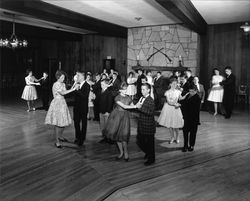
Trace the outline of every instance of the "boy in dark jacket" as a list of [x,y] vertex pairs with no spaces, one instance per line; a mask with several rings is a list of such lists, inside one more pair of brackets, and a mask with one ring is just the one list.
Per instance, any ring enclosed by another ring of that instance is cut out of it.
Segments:
[[183,113],[184,123],[183,131],[184,139],[184,146],[182,150],[184,152],[189,151],[193,151],[195,143],[197,130],[200,123],[200,108],[201,100],[197,92],[197,87],[193,84],[192,83],[189,87],[189,93],[188,95],[182,103],[182,107],[184,107]]

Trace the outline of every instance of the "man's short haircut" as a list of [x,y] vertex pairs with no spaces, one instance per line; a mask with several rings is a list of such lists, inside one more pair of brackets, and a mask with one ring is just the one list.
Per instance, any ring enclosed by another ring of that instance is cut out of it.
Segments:
[[225,69],[226,70],[228,70],[232,71],[232,68],[230,66],[226,66]]
[[147,83],[143,83],[142,86],[146,86],[148,90],[149,89],[150,90],[151,89],[151,85]]

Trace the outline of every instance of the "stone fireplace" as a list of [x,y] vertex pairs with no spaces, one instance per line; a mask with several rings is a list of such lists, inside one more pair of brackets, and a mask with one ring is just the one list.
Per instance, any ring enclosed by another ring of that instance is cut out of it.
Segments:
[[199,74],[199,67],[197,66],[199,63],[199,35],[181,25],[164,25],[162,26],[143,27],[137,28],[132,28],[128,29],[128,72],[134,69],[134,70],[138,68],[138,63],[145,70],[157,71],[161,71],[165,74],[169,74],[171,71],[176,69],[180,67],[180,59],[183,69],[188,68],[195,74]]

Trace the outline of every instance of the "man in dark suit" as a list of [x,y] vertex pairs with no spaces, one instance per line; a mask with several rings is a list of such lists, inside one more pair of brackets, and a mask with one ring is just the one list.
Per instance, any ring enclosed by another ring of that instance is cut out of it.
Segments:
[[163,78],[161,74],[161,72],[157,72],[157,74],[154,80],[154,84],[155,98],[155,104],[156,108],[155,109],[157,110],[162,108],[163,104],[162,99],[164,96],[164,82]]
[[235,93],[235,83],[236,79],[234,75],[232,73],[232,68],[229,66],[228,65],[225,69],[226,79],[219,84],[224,87],[223,104],[225,111],[225,118],[228,119],[231,117],[232,112],[234,103]]
[[110,90],[112,91],[113,97],[117,96],[119,93],[119,91],[121,83],[119,79],[118,78],[118,74],[117,72],[113,72],[112,77],[112,81],[110,85]]
[[137,144],[141,150],[145,153],[145,159],[147,159],[147,161],[143,164],[146,165],[150,165],[154,163],[155,161],[155,154],[154,137],[156,129],[155,121],[154,116],[154,107],[155,109],[154,101],[150,95],[150,91],[151,87],[148,83],[146,83],[141,86],[141,92],[143,96],[140,99],[136,105],[136,108],[138,108],[139,114],[138,122],[137,135]]
[[[189,91],[190,84],[191,83],[187,82],[187,77],[185,75],[181,75],[183,76],[180,76],[180,90],[182,91],[181,96],[185,96]],[[186,112],[184,111],[186,107],[185,105],[185,101],[183,100],[178,101],[180,102],[181,106],[180,108],[181,108],[182,113]]]
[[200,107],[201,109],[203,102],[204,104],[205,97],[205,93],[204,86],[203,85],[199,83],[199,78],[196,76],[194,76],[193,82],[197,88],[197,92],[201,100],[201,107]]
[[189,91],[187,96],[183,101],[185,105],[185,109],[183,113],[184,125],[183,129],[184,141],[184,146],[182,150],[184,152],[189,151],[193,151],[196,139],[196,135],[198,127],[198,126],[200,123],[200,108],[201,100],[197,92],[197,87],[193,84],[192,83],[189,87]]
[[142,69],[138,69],[138,75],[136,85],[137,86],[137,90],[136,99],[139,100],[142,95],[141,90],[142,83],[142,79],[146,79],[146,77],[143,73]]
[[43,77],[42,77],[40,82],[41,86],[41,92],[42,106],[43,104],[42,109],[43,109],[47,111],[49,107],[49,101],[50,91],[51,89],[48,77],[48,73],[47,72],[43,72]]
[[[79,84],[79,86],[77,90],[75,90],[74,94],[75,98],[73,112],[74,117],[75,135],[75,141],[74,143],[80,145],[78,146],[82,146],[86,138],[87,123],[88,105],[89,94],[90,90],[90,86],[85,80],[85,74],[82,72],[77,72],[77,81]],[[81,128],[80,126],[81,123]]]
[[100,128],[102,133],[103,139],[99,142],[102,143],[108,142],[106,138],[103,133],[104,129],[106,125],[106,123],[108,119],[109,115],[111,112],[113,108],[113,97],[112,92],[109,88],[109,80],[107,79],[101,81],[101,85],[102,91],[100,95],[99,106],[100,114],[99,112],[100,124]]
[[187,93],[189,92],[189,88],[190,84],[187,80],[187,77],[185,75],[181,75],[183,76],[180,76],[180,86],[182,93],[181,95],[183,96]]
[[99,117],[99,105],[101,90],[102,92],[101,85],[101,77],[99,73],[98,72],[95,76],[95,84],[92,86],[94,94],[95,94],[96,98],[94,100],[94,119],[95,121],[99,121],[100,120]]
[[184,72],[187,79],[187,81],[190,85],[191,84],[193,83],[193,79],[194,77],[192,75],[192,71],[188,69],[189,70],[187,70]]

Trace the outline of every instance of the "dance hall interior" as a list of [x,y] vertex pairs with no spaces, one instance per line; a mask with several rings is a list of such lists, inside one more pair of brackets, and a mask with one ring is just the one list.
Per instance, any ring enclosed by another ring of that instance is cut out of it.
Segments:
[[0,201],[250,201],[250,11],[250,0],[63,0],[0,0]]

